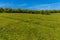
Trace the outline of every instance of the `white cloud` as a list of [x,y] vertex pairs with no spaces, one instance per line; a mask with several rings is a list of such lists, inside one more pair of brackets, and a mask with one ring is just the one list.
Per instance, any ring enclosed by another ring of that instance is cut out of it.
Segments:
[[30,9],[58,9],[60,6],[60,2],[56,3],[46,4],[35,5],[27,8]]
[[3,6],[7,7],[12,5],[13,4],[5,3],[4,4],[0,4],[0,7],[5,7]]
[[0,4],[0,7],[5,6],[5,4]]
[[28,5],[24,3],[22,4],[17,4],[7,3],[3,3],[5,4],[0,4],[0,7],[13,7],[11,6],[17,7],[21,7],[26,6]]
[[19,4],[18,6],[22,7],[23,6],[27,6],[27,4],[23,3],[25,4]]

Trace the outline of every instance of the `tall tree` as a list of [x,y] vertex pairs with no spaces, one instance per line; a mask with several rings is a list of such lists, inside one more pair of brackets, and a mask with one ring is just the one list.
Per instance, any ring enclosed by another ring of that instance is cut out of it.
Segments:
[[0,8],[0,11],[1,13],[5,11],[4,10],[3,8]]
[[4,12],[11,13],[12,11],[12,9],[10,8],[6,8],[5,7]]

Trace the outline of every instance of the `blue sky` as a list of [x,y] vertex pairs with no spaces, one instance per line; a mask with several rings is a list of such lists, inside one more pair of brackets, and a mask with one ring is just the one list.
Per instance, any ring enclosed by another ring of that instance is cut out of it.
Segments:
[[60,0],[0,0],[0,7],[7,8],[19,8],[26,9],[39,10],[50,10],[48,9],[53,10],[51,9],[55,10],[53,9],[57,10],[55,9],[59,10],[60,8]]

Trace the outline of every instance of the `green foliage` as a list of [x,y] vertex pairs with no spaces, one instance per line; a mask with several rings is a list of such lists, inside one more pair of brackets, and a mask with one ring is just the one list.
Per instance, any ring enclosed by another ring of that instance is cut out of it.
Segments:
[[10,8],[6,8],[5,7],[4,12],[9,13],[13,12],[12,11],[12,9]]
[[23,9],[23,10],[19,8],[15,9],[9,8],[0,8],[0,13],[4,12],[7,13],[24,13],[35,14],[43,14],[50,15],[52,13],[60,13],[60,10],[33,10]]
[[21,9],[17,8],[16,10],[15,8],[15,13],[21,13],[23,11]]
[[0,8],[0,13],[1,13],[5,10],[3,8]]

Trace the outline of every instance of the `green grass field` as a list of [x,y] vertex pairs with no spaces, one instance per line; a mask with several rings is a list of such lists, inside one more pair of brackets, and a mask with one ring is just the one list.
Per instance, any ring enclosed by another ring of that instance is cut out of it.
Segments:
[[10,13],[12,14],[8,13],[1,13],[0,16],[0,40],[60,40],[60,14],[59,13],[55,14],[48,15],[34,14],[26,14],[20,13],[22,14],[16,13]]

